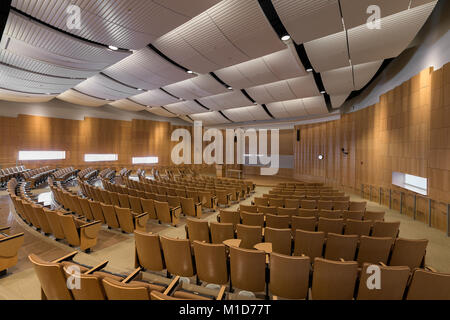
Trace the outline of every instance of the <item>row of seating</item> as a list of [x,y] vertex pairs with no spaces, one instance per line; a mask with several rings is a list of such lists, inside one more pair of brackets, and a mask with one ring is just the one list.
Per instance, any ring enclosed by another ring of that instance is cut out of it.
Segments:
[[110,180],[114,178],[116,171],[110,168],[106,168],[99,172],[98,176],[102,179],[106,179]]
[[23,179],[27,182],[29,182],[31,188],[35,188],[39,185],[46,182],[47,178],[54,172],[56,171],[56,169],[52,169],[48,166],[43,167],[35,169],[32,169],[23,173],[22,172]]
[[84,180],[90,180],[96,178],[99,172],[95,169],[90,167],[88,168],[86,168],[79,171],[77,175],[79,179]]
[[9,180],[13,178],[17,179],[21,178],[21,174],[25,172],[30,170],[31,169],[26,169],[23,165],[22,166],[0,169],[0,186],[1,188],[5,187]]
[[78,171],[72,167],[65,167],[67,168],[63,168],[56,170],[57,171],[53,172],[52,177],[57,181],[66,181],[71,178],[76,176]]
[[298,299],[333,299],[338,300],[355,298],[360,299],[450,299],[450,275],[443,274],[423,269],[411,269],[407,266],[388,266],[376,263],[381,272],[381,279],[385,279],[380,289],[374,290],[367,288],[366,281],[371,274],[367,270],[371,263],[363,263],[361,272],[357,261],[337,261],[320,258],[312,259],[306,255],[290,256],[272,252],[268,255],[263,251],[230,246],[228,250],[224,244],[211,244],[195,240],[191,243],[188,239],[173,239],[155,234],[136,231],[135,236],[136,255],[135,264],[147,270],[159,272],[165,270],[170,274],[189,278],[196,276],[197,281],[221,285],[223,291],[227,286],[229,291],[235,289],[249,291],[257,294],[264,293],[264,297]]
[[115,274],[104,270],[109,261],[104,261],[93,267],[86,266],[72,261],[77,252],[72,253],[52,261],[46,261],[34,254],[27,256],[33,265],[41,286],[41,299],[51,300],[143,300],[156,299],[154,300],[169,299],[208,299],[204,297],[183,290],[180,282],[180,278],[176,277],[171,281],[151,282],[142,280],[141,268],[138,268],[128,275]]
[[366,201],[359,202],[346,200],[348,196],[346,197],[338,197],[341,199],[335,200],[318,200],[314,199],[276,198],[255,197],[252,201],[252,205],[260,206],[264,206],[292,208],[315,209],[337,210],[360,211],[366,211]]

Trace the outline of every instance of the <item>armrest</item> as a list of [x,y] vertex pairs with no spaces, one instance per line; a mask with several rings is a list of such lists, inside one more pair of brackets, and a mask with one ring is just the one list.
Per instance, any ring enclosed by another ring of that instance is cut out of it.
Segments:
[[379,262],[380,265],[384,267],[388,267],[387,266],[385,263],[381,262]]
[[54,263],[58,263],[64,261],[72,260],[74,256],[78,253],[78,251],[74,251],[64,256],[59,258],[52,261],[50,262]]
[[96,221],[95,221],[88,223],[85,224],[80,226],[80,229],[89,227],[93,225],[99,224],[102,223],[98,220]]
[[169,285],[166,289],[163,294],[166,295],[170,295],[171,292],[175,287],[178,283],[180,279],[180,276],[176,276]]
[[224,285],[222,285],[218,294],[216,298],[216,300],[222,300],[224,297],[226,286]]
[[345,260],[343,258],[339,258],[340,262],[345,262]]
[[432,272],[437,273],[438,271],[432,267],[430,266],[426,266],[425,269]]
[[135,215],[135,218],[138,219],[147,215],[149,214],[146,212],[143,213]]
[[102,269],[107,265],[109,261],[107,260],[106,260],[101,263],[94,267],[93,267],[84,273],[86,275],[91,274],[97,271]]
[[142,269],[143,268],[139,267],[137,268],[129,275],[123,280],[120,282],[124,283],[128,283],[134,279],[140,272]]
[[0,232],[9,230],[11,227],[9,226],[5,227],[0,227]]
[[170,208],[168,209],[172,212],[176,210],[181,209],[181,206],[177,206],[175,207]]

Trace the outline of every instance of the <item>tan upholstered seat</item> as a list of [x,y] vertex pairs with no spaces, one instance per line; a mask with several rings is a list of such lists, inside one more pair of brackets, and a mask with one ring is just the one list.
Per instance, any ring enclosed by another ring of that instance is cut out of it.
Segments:
[[388,237],[395,238],[399,235],[399,230],[400,222],[396,221],[397,222],[392,222],[374,221],[371,235],[377,237]]
[[187,218],[186,223],[187,221],[186,228],[187,237],[192,243],[194,240],[203,241],[209,243],[210,243],[210,234],[208,222],[191,218]]
[[236,226],[237,232],[237,238],[242,240],[240,247],[243,248],[252,249],[255,244],[262,242],[262,227],[256,226],[250,226],[239,224]]
[[395,242],[392,250],[392,254],[388,265],[395,266],[408,266],[412,271],[414,268],[423,267],[424,265],[424,261],[426,252],[426,248],[428,244],[428,239],[411,239],[397,238]]
[[234,234],[234,227],[232,223],[224,223],[210,222],[210,224],[211,242],[217,244],[222,244],[224,240],[231,239],[233,239],[235,235]]
[[298,208],[286,208],[278,207],[277,210],[277,215],[282,216],[289,216],[290,219],[293,216],[297,216],[298,214]]
[[136,230],[142,231],[146,231],[146,225],[149,217],[147,213],[143,213],[139,214],[133,212],[128,208],[124,208],[114,207],[119,224],[120,228],[127,233],[132,233]]
[[344,234],[349,235],[354,234],[360,236],[364,235],[365,236],[369,236],[371,229],[372,222],[370,221],[365,221],[348,219],[345,223],[345,227]]
[[348,261],[354,261],[358,242],[358,235],[342,235],[340,234],[328,233],[327,238],[324,257],[329,260],[334,260],[338,261],[341,259]]
[[190,241],[186,239],[174,239],[163,236],[160,236],[160,240],[161,244],[163,250],[164,258],[168,272],[175,275],[186,277],[190,277],[194,276],[194,268],[191,249]]
[[291,245],[292,241],[291,234],[291,230],[288,228],[280,229],[267,227],[265,230],[265,242],[272,243],[272,251],[278,253],[287,255],[291,255]]
[[313,217],[317,219],[318,219],[319,215],[319,210],[317,209],[307,209],[301,208],[299,209],[298,210],[298,216],[301,217]]
[[[19,250],[23,244],[24,240],[24,233],[18,233],[18,234],[7,236],[2,236],[0,233],[0,273],[4,273],[7,269],[12,267],[16,265],[18,261],[18,254]],[[1,228],[0,231],[5,230],[5,232],[7,228]]]
[[350,201],[349,204],[349,211],[363,211],[363,213],[366,209],[366,205],[367,203],[366,201],[358,202]]
[[242,212],[257,213],[258,211],[258,207],[255,205],[246,205],[240,204],[239,207],[239,211]]
[[200,218],[202,214],[202,206],[201,202],[195,203],[193,198],[187,198],[179,197],[183,214],[187,215],[188,216],[196,217]]
[[240,213],[242,221],[242,224],[250,226],[257,226],[264,227],[264,215],[260,213],[249,213],[241,211]]
[[223,285],[227,284],[229,277],[227,265],[227,257],[225,247],[223,244],[213,244],[203,243],[199,241],[194,241],[193,246],[195,257],[196,269],[199,280],[210,283]]
[[162,250],[158,234],[148,233],[137,230],[134,231],[135,241],[135,267],[141,267],[148,270],[155,271],[162,271],[165,267],[164,260],[162,254]]
[[300,229],[301,230],[311,231],[315,231],[316,229],[317,222],[315,217],[301,217],[293,216],[291,222],[292,230],[293,234],[294,234],[296,230]]
[[129,283],[124,283],[111,278],[104,278],[102,281],[105,292],[108,300],[150,300],[150,293],[154,290],[160,292],[164,290],[164,287],[147,283],[140,281],[132,281]]
[[109,205],[102,203],[100,203],[100,205],[102,209],[103,215],[107,224],[109,228],[119,228],[120,226],[116,213],[115,209],[113,205]]
[[360,266],[365,262],[370,263],[382,263],[387,264],[392,245],[392,238],[388,237],[375,237],[361,236],[357,260]]
[[383,211],[367,211],[367,209],[364,213],[363,219],[365,220],[372,221],[384,221],[385,212]]
[[266,284],[265,276],[266,268],[266,255],[263,251],[239,248],[235,247],[230,247],[230,264],[231,282],[233,286],[239,289],[255,292],[261,292],[265,290]]
[[101,228],[101,221],[95,221],[88,223],[82,220],[77,219],[73,215],[69,214],[65,214],[59,213],[60,224],[64,233],[64,237],[70,245],[75,246],[79,246],[81,250],[85,251],[93,248],[97,244],[97,240],[98,234]]
[[344,225],[343,219],[335,219],[319,218],[317,231],[323,231],[326,237],[329,232],[338,234],[342,234],[343,229]]
[[296,230],[295,234],[294,251],[294,255],[298,256],[303,255],[307,256],[311,258],[312,263],[316,257],[322,257],[325,239],[325,235],[324,232],[313,232],[301,230]]
[[140,198],[140,201],[144,212],[148,213],[150,219],[155,219],[157,218],[155,209],[154,204],[154,200],[152,199]]
[[97,201],[88,200],[90,207],[95,221],[96,220],[101,221],[104,225],[106,222],[106,220],[104,216],[102,206],[101,208],[101,203]]
[[178,224],[180,215],[181,213],[181,207],[179,207],[169,208],[168,202],[162,202],[155,200],[154,199],[154,204],[157,217],[160,222],[165,223],[169,223],[175,226]]
[[266,227],[276,228],[281,229],[289,228],[290,226],[290,220],[291,220],[289,215],[281,216],[283,215],[275,215],[267,214],[266,217]]
[[429,271],[428,270],[416,269],[413,274],[406,298],[408,300],[450,300],[450,274],[441,273]]
[[347,211],[343,211],[343,216],[344,222],[348,220],[348,219],[357,220],[363,220],[364,212],[365,211],[351,211],[345,210]]
[[343,214],[341,210],[332,210],[320,209],[319,212],[319,217],[323,218],[332,219],[338,219],[342,218]]

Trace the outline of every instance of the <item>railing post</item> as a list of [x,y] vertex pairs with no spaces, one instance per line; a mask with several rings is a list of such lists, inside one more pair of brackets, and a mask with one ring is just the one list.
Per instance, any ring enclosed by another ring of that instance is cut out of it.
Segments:
[[447,235],[449,238],[450,234],[450,204],[447,204]]
[[364,184],[361,184],[361,198],[364,198]]
[[431,214],[432,216],[432,211],[431,204],[432,206],[431,199],[430,197],[428,200],[428,209],[429,217],[428,217],[429,219],[428,224],[430,228],[432,225],[432,219]]
[[392,207],[392,189],[389,189],[389,209],[393,208]]
[[417,198],[415,193],[414,195],[414,208],[413,215],[413,219],[416,220],[416,204]]
[[400,192],[400,214],[402,214],[403,204],[403,192]]
[[370,185],[369,188],[369,200],[372,201],[372,185]]
[[379,203],[381,206],[382,202],[382,189],[380,186],[379,191]]

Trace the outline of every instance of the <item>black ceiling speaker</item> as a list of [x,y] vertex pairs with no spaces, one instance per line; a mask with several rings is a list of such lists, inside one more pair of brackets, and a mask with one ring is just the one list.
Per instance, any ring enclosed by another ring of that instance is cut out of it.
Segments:
[[300,129],[297,129],[297,141],[300,141]]

